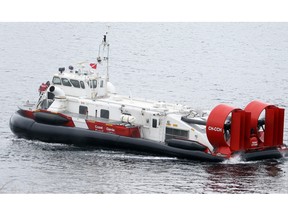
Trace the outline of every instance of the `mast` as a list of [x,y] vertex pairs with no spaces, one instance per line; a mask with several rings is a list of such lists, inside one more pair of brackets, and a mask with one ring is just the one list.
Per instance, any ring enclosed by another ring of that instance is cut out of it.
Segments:
[[[100,64],[105,64],[106,62],[106,77],[107,83],[109,80],[109,49],[110,45],[108,41],[107,40],[108,31],[103,35],[103,39],[102,42],[99,46],[97,61]],[[109,31],[109,27],[108,25],[108,29]]]

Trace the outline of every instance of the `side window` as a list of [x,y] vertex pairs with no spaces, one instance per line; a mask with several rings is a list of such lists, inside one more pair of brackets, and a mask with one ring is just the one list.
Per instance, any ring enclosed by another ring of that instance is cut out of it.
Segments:
[[68,79],[66,78],[61,78],[61,80],[64,86],[72,86]]
[[157,128],[157,119],[153,119],[152,122],[152,126],[153,128]]
[[79,114],[81,114],[86,115],[88,112],[88,107],[84,106],[81,106],[80,104],[79,109]]
[[93,80],[93,88],[97,88],[97,80]]
[[97,110],[95,110],[95,116],[97,119]]
[[83,81],[80,81],[80,85],[82,89],[85,89],[85,85]]
[[182,130],[171,128],[166,127],[166,140],[174,138],[183,139],[188,139],[189,135],[189,131]]
[[53,84],[57,85],[61,85],[61,79],[58,77],[54,76],[52,82]]
[[100,85],[101,88],[103,88],[104,84],[104,82],[105,81],[101,80]]
[[78,88],[80,88],[80,84],[78,80],[70,79],[71,84],[75,87]]
[[100,112],[100,117],[103,118],[109,119],[109,110],[101,109]]

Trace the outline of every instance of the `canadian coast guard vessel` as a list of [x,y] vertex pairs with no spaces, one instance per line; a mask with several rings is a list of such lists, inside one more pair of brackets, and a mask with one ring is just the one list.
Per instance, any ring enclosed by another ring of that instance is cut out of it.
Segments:
[[54,74],[51,83],[43,84],[39,90],[40,94],[38,102],[34,104],[26,103],[10,118],[10,128],[16,136],[31,139],[35,139],[47,142],[55,142],[109,149],[118,149],[195,160],[220,162],[236,155],[240,155],[243,160],[253,160],[284,157],[287,153],[287,147],[283,143],[284,117],[284,109],[258,101],[253,101],[242,109],[223,104],[218,105],[211,111],[197,111],[187,106],[181,105],[133,98],[116,94],[115,88],[109,81],[109,44],[107,40],[106,33],[99,47],[97,62],[85,65],[83,62],[77,69],[70,65],[67,69],[59,67],[59,72]]

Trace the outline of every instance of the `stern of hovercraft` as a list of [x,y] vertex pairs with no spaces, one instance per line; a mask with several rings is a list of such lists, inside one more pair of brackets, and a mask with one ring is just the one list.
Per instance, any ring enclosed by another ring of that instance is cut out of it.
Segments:
[[276,149],[283,148],[284,116],[284,109],[277,107],[274,105],[268,104],[258,101],[253,101],[247,105],[244,110],[223,104],[218,105],[213,109],[208,117],[206,125],[206,132],[208,140],[215,148],[214,154],[223,156],[228,158],[236,153],[249,154],[249,157],[243,157],[247,160],[253,160],[252,152],[256,159],[262,158],[265,156],[269,156],[268,150],[273,150],[273,155],[277,158],[282,153],[274,154]]

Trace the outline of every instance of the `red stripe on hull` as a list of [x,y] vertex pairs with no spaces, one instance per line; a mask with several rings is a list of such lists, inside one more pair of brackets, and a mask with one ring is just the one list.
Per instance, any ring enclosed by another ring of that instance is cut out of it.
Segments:
[[121,124],[109,124],[104,122],[100,122],[94,121],[86,120],[89,130],[92,130],[101,132],[114,134],[122,136],[138,138],[140,138],[140,134],[139,129],[137,126],[128,126]]

